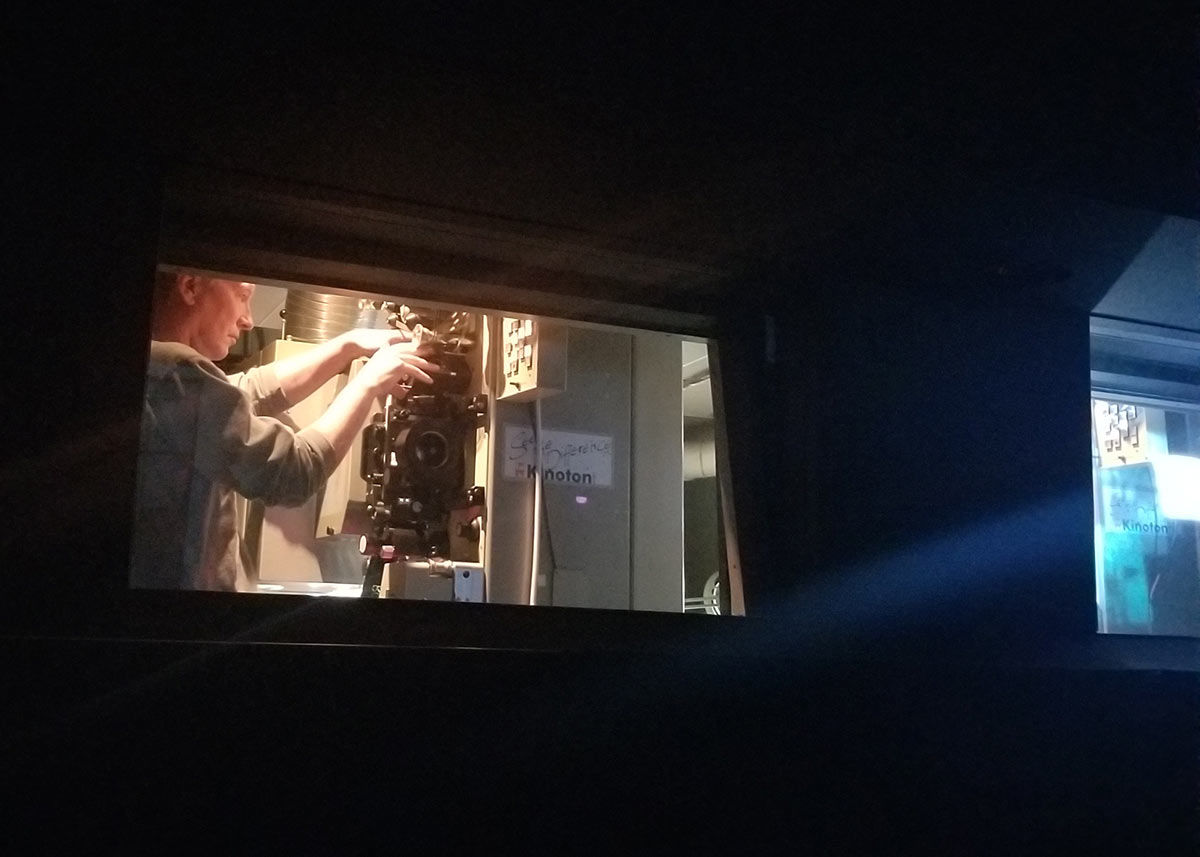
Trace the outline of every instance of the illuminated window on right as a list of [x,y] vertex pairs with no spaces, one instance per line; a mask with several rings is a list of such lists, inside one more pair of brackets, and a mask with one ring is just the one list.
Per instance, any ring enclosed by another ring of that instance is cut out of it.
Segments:
[[1092,405],[1097,605],[1100,632],[1200,637],[1200,412],[1093,397]]
[[1200,333],[1179,327],[1093,316],[1091,326],[1091,442],[1093,479],[1095,570],[1098,629],[1101,633],[1185,637],[1200,637]]

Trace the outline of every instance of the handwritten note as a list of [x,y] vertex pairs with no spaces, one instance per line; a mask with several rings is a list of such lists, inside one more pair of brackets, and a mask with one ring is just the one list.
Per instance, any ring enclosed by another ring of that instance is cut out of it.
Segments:
[[[613,437],[551,430],[543,427],[541,434],[541,475],[545,482],[583,487],[612,487]],[[529,427],[507,424],[504,433],[502,474],[505,478],[515,480],[534,479],[538,473],[538,445],[534,430]]]

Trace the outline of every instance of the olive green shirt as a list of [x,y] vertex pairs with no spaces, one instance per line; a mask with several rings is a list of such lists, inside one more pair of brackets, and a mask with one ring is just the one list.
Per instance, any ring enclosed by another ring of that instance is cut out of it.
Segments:
[[235,591],[245,578],[235,494],[270,505],[299,506],[317,492],[338,463],[329,440],[313,428],[295,431],[278,418],[290,406],[270,364],[231,377],[193,349],[179,342],[151,342],[141,427],[130,585],[140,588]]

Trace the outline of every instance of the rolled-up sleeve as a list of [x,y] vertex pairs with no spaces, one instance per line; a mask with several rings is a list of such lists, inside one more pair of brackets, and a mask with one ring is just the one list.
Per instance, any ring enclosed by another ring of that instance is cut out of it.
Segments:
[[288,401],[279,382],[275,368],[270,364],[259,367],[254,367],[244,372],[228,376],[228,381],[240,389],[248,396],[254,414],[260,416],[277,416],[294,404]]

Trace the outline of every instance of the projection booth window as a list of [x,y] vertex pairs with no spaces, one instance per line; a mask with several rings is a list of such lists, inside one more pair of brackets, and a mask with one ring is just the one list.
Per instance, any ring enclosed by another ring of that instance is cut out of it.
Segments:
[[[270,377],[263,369],[310,352],[353,329],[394,330],[418,343],[440,369],[432,386],[416,382],[373,404],[350,449],[315,493],[280,503],[231,492],[232,555],[206,560],[236,567],[238,592],[478,602],[718,614],[731,612],[720,509],[709,342],[695,337],[252,277],[162,266],[160,277],[187,275],[247,284],[252,323],[214,364],[236,380]],[[139,478],[139,533],[134,534],[152,553],[130,579],[135,588],[209,588],[210,577],[190,578],[180,555],[204,549],[194,530],[196,496],[165,491],[160,479],[174,465],[160,455],[169,444],[179,378],[163,381],[172,368],[150,366]],[[313,424],[350,385],[365,362],[360,358],[338,370],[308,397],[267,416],[298,432]],[[176,505],[155,520],[153,502]]]

